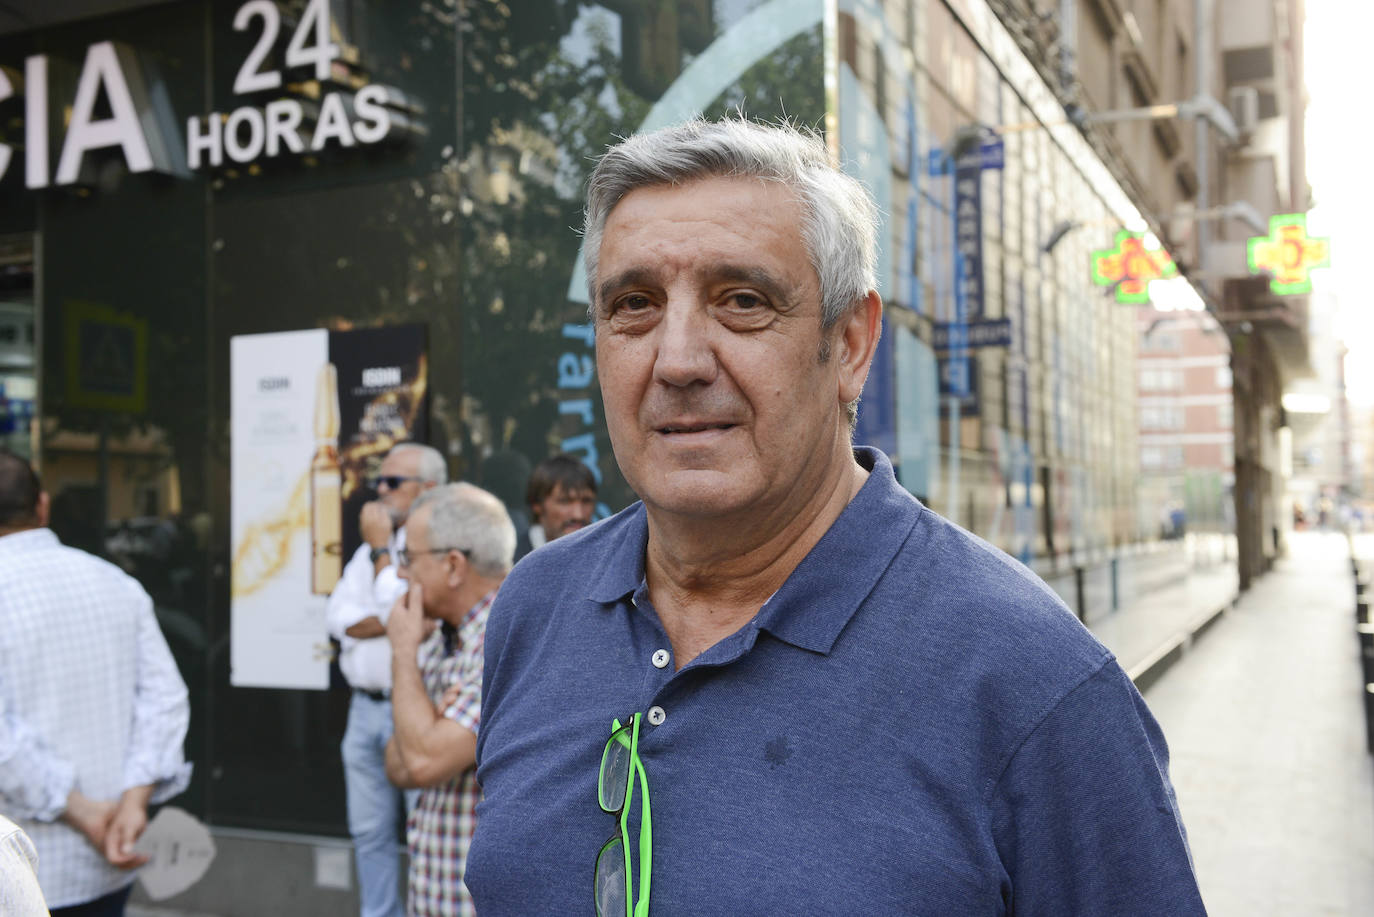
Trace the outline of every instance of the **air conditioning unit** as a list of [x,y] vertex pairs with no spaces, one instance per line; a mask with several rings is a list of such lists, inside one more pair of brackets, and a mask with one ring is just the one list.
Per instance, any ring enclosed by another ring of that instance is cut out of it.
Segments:
[[1237,86],[1229,89],[1227,95],[1227,106],[1235,123],[1242,143],[1248,142],[1259,122],[1259,94],[1256,88],[1249,86]]

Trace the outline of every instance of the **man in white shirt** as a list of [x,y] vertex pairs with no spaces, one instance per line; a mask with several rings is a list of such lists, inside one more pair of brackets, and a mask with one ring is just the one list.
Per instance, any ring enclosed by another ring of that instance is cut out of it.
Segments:
[[348,822],[355,849],[362,917],[401,917],[403,911],[399,888],[399,862],[396,829],[403,802],[398,790],[386,779],[384,751],[392,733],[391,686],[391,648],[386,636],[386,623],[392,605],[407,589],[396,574],[395,555],[405,544],[404,524],[413,502],[424,491],[447,480],[444,457],[432,447],[406,442],[393,448],[383,461],[375,479],[378,499],[363,506],[360,517],[361,545],[347,564],[326,608],[329,633],[340,642],[339,668],[352,689],[348,722],[341,749],[344,766]]
[[148,803],[165,801],[185,789],[191,774],[182,747],[189,721],[188,693],[155,618],[151,599],[136,581],[106,561],[63,545],[47,527],[49,501],[30,465],[12,454],[0,452],[0,809],[29,835],[38,854],[38,877],[44,896],[56,915],[122,915],[136,869],[146,861],[132,849],[146,826]]

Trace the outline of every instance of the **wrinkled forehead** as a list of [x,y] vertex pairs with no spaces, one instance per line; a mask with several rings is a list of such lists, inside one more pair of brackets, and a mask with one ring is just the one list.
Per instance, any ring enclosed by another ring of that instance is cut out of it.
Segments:
[[385,475],[411,476],[415,474],[418,467],[419,455],[416,451],[409,449],[393,451],[386,456],[381,465],[379,473]]
[[555,484],[545,499],[564,500],[596,500],[596,493],[593,489],[581,486],[569,487],[560,482]]
[[406,546],[409,550],[418,551],[431,547],[428,528],[431,506],[427,505],[411,513],[405,522],[405,536]]

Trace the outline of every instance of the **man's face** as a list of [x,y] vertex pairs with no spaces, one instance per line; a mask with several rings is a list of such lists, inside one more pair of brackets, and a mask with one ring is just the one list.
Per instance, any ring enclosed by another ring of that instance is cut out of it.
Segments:
[[426,617],[437,617],[436,608],[437,602],[449,589],[449,566],[447,554],[437,552],[433,549],[448,547],[431,545],[428,527],[429,507],[423,507],[407,522],[405,550],[410,563],[396,566],[399,579],[420,584],[422,588],[422,602]]
[[406,522],[411,505],[424,488],[424,484],[416,479],[420,456],[413,449],[389,453],[381,464],[377,475],[379,479],[391,477],[405,478],[393,489],[385,481],[379,480],[377,490],[379,500],[385,505],[393,520],[393,524],[398,526]]
[[743,509],[753,515],[785,512],[815,496],[805,489],[834,458],[836,437],[845,431],[837,360],[819,361],[822,339],[819,282],[800,234],[802,207],[781,184],[742,178],[708,178],[682,186],[649,186],[629,193],[609,215],[599,254],[596,333],[597,361],[609,432],[619,465],[632,487],[650,507],[678,514],[713,517]]
[[552,540],[590,524],[596,501],[596,493],[586,488],[571,490],[558,483],[552,492],[542,501],[532,507],[534,516],[542,527],[548,540]]

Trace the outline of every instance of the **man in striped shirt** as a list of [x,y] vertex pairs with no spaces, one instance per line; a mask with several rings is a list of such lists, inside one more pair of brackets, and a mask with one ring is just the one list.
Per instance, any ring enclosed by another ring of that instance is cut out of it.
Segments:
[[[395,730],[386,750],[387,777],[403,788],[423,788],[406,829],[410,858],[408,913],[414,917],[468,917],[475,912],[463,879],[467,852],[475,826],[474,810],[480,795],[473,770],[480,709],[484,636],[488,610],[512,562],[517,535],[501,500],[470,484],[455,484],[431,489],[414,502],[407,526],[407,546],[398,552],[399,575],[409,582],[409,592],[392,610],[386,628],[392,647],[392,701]],[[427,619],[439,623],[426,638]]]

